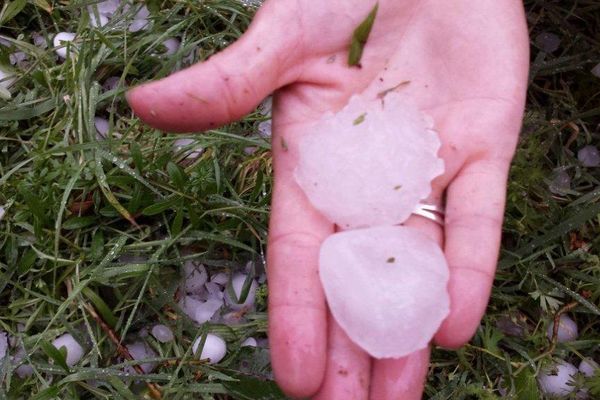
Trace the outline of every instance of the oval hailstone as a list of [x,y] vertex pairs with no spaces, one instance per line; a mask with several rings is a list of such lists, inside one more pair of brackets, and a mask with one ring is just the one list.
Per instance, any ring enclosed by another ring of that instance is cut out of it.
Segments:
[[[253,278],[250,282],[247,294],[243,302],[241,298],[243,291],[244,285],[249,276],[242,273],[236,273],[232,278],[231,283],[231,287],[225,290],[225,303],[233,310],[240,310],[244,308],[249,308],[254,305],[256,293],[258,286],[257,282]],[[230,289],[232,289],[235,295],[235,299],[230,293]]]
[[320,252],[320,276],[329,307],[335,319],[351,339],[375,358],[398,358],[426,347],[449,311],[449,296],[446,287],[450,276],[445,258],[438,245],[418,230],[409,227],[389,226],[347,231],[331,235],[323,242]]
[[208,333],[204,342],[204,344],[199,355],[198,352],[198,347],[202,341],[202,337],[198,337],[194,343],[192,349],[194,354],[198,356],[200,360],[208,359],[209,364],[215,364],[222,360],[226,353],[226,342],[220,337],[214,334]]
[[382,225],[394,225],[405,221],[419,202],[430,194],[432,180],[444,171],[443,160],[436,156],[441,144],[436,132],[432,130],[432,121],[424,114],[407,97],[391,92],[383,98],[367,99],[363,96],[351,98],[347,106],[335,115],[329,114],[316,124],[299,145],[299,161],[295,173],[296,179],[312,204],[330,220],[345,229]]
[[549,366],[540,373],[537,378],[541,391],[548,396],[567,396],[575,390],[574,381],[574,376],[579,370],[573,365],[564,361],[558,361],[557,363]]
[[578,152],[578,159],[584,167],[596,167],[600,166],[600,152],[597,147],[592,145],[589,145],[582,148]]
[[67,351],[66,359],[66,363],[68,366],[72,366],[76,364],[82,357],[84,353],[83,347],[76,341],[72,335],[67,333],[56,338],[52,343],[54,347],[60,350],[61,347],[65,347]]
[[174,340],[174,336],[172,330],[167,326],[162,324],[158,324],[154,326],[153,326],[151,330],[151,334],[160,342],[162,343],[166,343]]
[[[578,327],[575,321],[573,321],[567,314],[562,314],[559,319],[557,334],[557,343],[563,343],[573,341],[577,339],[578,335]],[[553,322],[548,325],[547,331],[547,336],[550,341],[553,335],[554,324]]]
[[[53,46],[54,44],[56,54],[62,59],[66,59],[67,55],[67,46],[68,42],[72,42],[75,38],[76,35],[74,33],[66,32],[60,32],[54,36],[53,41]],[[73,43],[70,46],[70,52],[72,55],[74,48]]]

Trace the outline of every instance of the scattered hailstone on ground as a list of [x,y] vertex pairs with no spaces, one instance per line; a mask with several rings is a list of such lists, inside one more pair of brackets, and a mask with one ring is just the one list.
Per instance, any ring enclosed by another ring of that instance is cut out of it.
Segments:
[[118,86],[120,81],[120,77],[116,76],[112,76],[108,78],[107,78],[102,85],[103,90],[108,91],[116,89]]
[[181,138],[183,139],[178,139],[173,142],[173,147],[175,152],[178,153],[184,150],[185,159],[192,161],[201,156],[204,151],[204,148],[200,146],[192,146],[196,141],[190,138]]
[[180,41],[176,38],[169,38],[162,42],[162,44],[166,50],[165,49],[164,55],[169,56],[173,55],[176,53],[180,46]]
[[271,137],[272,133],[272,124],[271,120],[267,120],[267,121],[260,122],[258,126],[258,130],[259,136],[266,139]]
[[179,305],[182,310],[187,316],[198,324],[202,324],[212,319],[217,312],[223,305],[223,300],[212,298],[203,301],[196,299],[191,296],[183,296],[179,302]]
[[90,21],[90,25],[95,28],[104,26],[108,23],[109,19],[108,16],[103,13],[99,12],[96,15],[96,12],[92,6],[88,6],[88,12]]
[[322,244],[319,257],[320,276],[330,310],[338,323],[352,340],[375,358],[399,358],[426,347],[449,311],[449,296],[446,287],[450,276],[444,255],[439,246],[418,230],[408,227],[384,226],[342,232],[331,235]]
[[0,362],[6,356],[8,348],[9,343],[8,342],[8,336],[6,332],[2,331],[0,331]]
[[2,206],[0,206],[0,220],[1,222],[5,214],[5,208]]
[[[68,32],[60,32],[54,36],[53,40],[53,44],[55,48],[56,53],[60,58],[65,59],[67,58],[67,49],[68,43],[73,41],[75,38],[75,34]],[[74,48],[72,42],[70,45],[70,51],[72,55]]]
[[269,116],[270,118],[272,111],[272,96],[268,96],[268,97],[264,99],[258,108],[259,113],[265,116]]
[[600,166],[600,152],[597,147],[592,145],[589,145],[582,148],[578,152],[578,159],[584,167],[596,167]]
[[36,32],[35,32],[33,33],[32,34],[32,40],[34,45],[42,49],[46,49],[48,46],[48,44],[45,36],[40,34]]
[[151,332],[152,336],[154,336],[159,342],[164,343],[170,342],[174,340],[174,336],[172,330],[167,326],[162,324],[158,324],[154,326],[153,325]]
[[563,169],[558,169],[554,171],[552,180],[549,185],[549,190],[553,193],[558,195],[562,195],[571,189],[571,179],[568,173]]
[[257,343],[256,339],[252,337],[250,337],[246,339],[239,345],[242,347],[257,347],[258,344]]
[[1,86],[6,89],[10,88],[14,82],[15,80],[14,74],[13,74],[8,71],[4,70],[0,67],[0,86]]
[[109,122],[107,119],[99,117],[95,117],[94,120],[94,125],[97,133],[96,134],[96,139],[98,140],[102,140],[107,138],[109,130]]
[[208,277],[205,267],[201,264],[194,261],[189,260],[184,263],[183,267],[184,287],[185,292],[191,294],[202,294],[204,291],[204,285],[207,281]]
[[436,132],[432,130],[432,122],[408,97],[391,92],[381,98],[352,97],[347,106],[336,114],[328,114],[315,124],[301,141],[299,147],[299,160],[295,175],[299,184],[313,205],[331,221],[344,229],[371,226],[399,224],[408,218],[418,203],[430,194],[432,180],[444,172],[443,160],[437,156],[441,143]]
[[[254,305],[256,292],[258,286],[257,282],[253,279],[250,280],[246,298],[241,300],[243,293],[244,286],[249,276],[241,273],[236,273],[232,278],[230,287],[225,290],[225,301],[230,308],[234,310],[240,310],[244,308],[250,308]],[[235,298],[231,295],[230,290],[234,290]]]
[[547,53],[551,53],[555,51],[559,48],[561,40],[557,35],[552,33],[546,32],[541,32],[535,39],[535,44],[542,50]]
[[578,369],[583,375],[587,377],[591,377],[594,376],[596,370],[600,368],[599,364],[594,361],[594,360],[590,358],[586,358],[581,361],[581,362]]
[[56,338],[52,343],[54,347],[60,350],[61,347],[65,347],[67,351],[66,359],[66,363],[68,366],[72,366],[76,364],[83,357],[84,351],[83,347],[76,341],[72,335],[67,333]]
[[595,76],[599,78],[600,78],[600,63],[598,63],[590,72]]
[[[134,360],[142,360],[149,359],[158,357],[156,354],[145,342],[139,341],[133,343],[126,346],[130,354]],[[139,364],[142,369],[145,373],[150,373],[156,366],[156,362],[149,362],[140,364]],[[133,366],[127,366],[125,371],[132,374],[136,372]]]
[[[23,364],[18,366],[15,370],[15,372],[19,378],[23,379],[28,377],[32,375],[34,371],[32,366],[28,364]],[[21,345],[12,359],[13,365],[20,364],[26,357],[26,352],[23,346]]]
[[215,364],[221,361],[224,357],[226,353],[226,344],[224,340],[220,337],[214,334],[209,333],[206,335],[206,339],[202,348],[200,354],[198,354],[199,346],[202,341],[202,337],[198,337],[194,343],[192,348],[193,352],[199,359],[203,360],[208,359],[210,364]]
[[223,272],[218,272],[220,273],[217,273],[212,276],[211,277],[210,281],[220,285],[224,286],[229,282],[229,278],[228,274]]
[[573,377],[579,370],[573,365],[564,361],[559,361],[540,372],[537,378],[540,389],[546,396],[567,396],[575,390]]
[[150,12],[146,6],[142,6],[136,13],[128,28],[129,31],[133,33],[143,30],[148,29],[149,25],[148,17],[150,16]]
[[[557,335],[557,339],[558,343],[563,343],[573,341],[577,339],[578,335],[578,328],[576,322],[571,319],[567,314],[561,314],[559,321]],[[554,326],[553,322],[549,324],[547,331],[547,335],[548,339],[552,338]]]
[[11,65],[21,65],[27,58],[27,54],[21,51],[19,51],[9,55],[9,60]]

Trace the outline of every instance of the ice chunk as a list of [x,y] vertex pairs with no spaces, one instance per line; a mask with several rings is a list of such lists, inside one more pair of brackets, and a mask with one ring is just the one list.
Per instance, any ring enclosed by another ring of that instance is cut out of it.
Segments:
[[556,34],[547,32],[541,32],[535,39],[535,44],[543,51],[547,53],[551,53],[555,51],[559,48],[561,40]]
[[587,377],[591,377],[596,373],[594,372],[600,368],[600,366],[593,359],[589,358],[585,358],[580,362],[579,369],[580,372]]
[[564,361],[559,361],[540,372],[537,379],[541,390],[543,393],[549,396],[567,396],[575,390],[573,376],[578,372],[577,368],[573,365]]
[[[134,360],[143,360],[157,357],[157,355],[145,342],[139,341],[133,343],[126,346],[128,351]],[[150,373],[156,366],[156,362],[149,362],[145,363],[139,364],[144,373]],[[131,374],[136,373],[135,369],[131,365],[125,368],[126,372],[131,373]]]
[[0,206],[0,220],[1,222],[5,214],[5,208],[2,206]]
[[15,79],[15,77],[13,73],[3,70],[0,66],[0,84],[3,88],[8,89],[14,83]]
[[[559,321],[557,335],[557,339],[558,343],[570,342],[576,340],[578,336],[578,328],[576,322],[571,319],[567,314],[561,314]],[[550,323],[547,329],[547,335],[548,339],[552,339],[553,333],[554,323]]]
[[162,324],[158,324],[154,326],[153,325],[151,332],[152,336],[154,336],[158,341],[162,343],[166,343],[174,340],[174,336],[172,330],[167,326]]
[[199,157],[204,152],[204,148],[198,145],[192,146],[196,141],[190,138],[181,138],[183,139],[178,139],[174,141],[173,146],[175,152],[179,153],[180,151],[184,151],[185,159],[192,161]]
[[8,347],[8,336],[6,332],[2,331],[0,331],[0,362],[3,360],[7,353]]
[[[230,308],[234,310],[240,310],[243,308],[251,308],[254,304],[256,292],[258,286],[255,280],[253,278],[249,283],[248,289],[246,297],[242,300],[244,285],[249,275],[238,273],[232,277],[231,284],[232,285],[225,290],[225,301]],[[233,290],[235,297],[229,291]]]
[[257,347],[258,344],[257,343],[256,339],[252,337],[249,337],[243,341],[240,345],[240,347]]
[[222,286],[226,285],[228,283],[229,279],[228,273],[220,272],[211,277],[211,282],[213,282]]
[[589,145],[582,148],[578,152],[578,159],[584,167],[596,167],[600,166],[600,153],[597,147],[592,145]]
[[259,122],[258,128],[258,132],[261,137],[266,139],[271,137],[272,133],[272,124],[271,120],[267,120],[260,123]]
[[205,267],[201,264],[194,261],[187,260],[184,264],[183,268],[184,272],[184,288],[186,293],[199,294],[203,293],[204,289],[204,284],[206,283],[208,276]]
[[[60,32],[54,36],[53,41],[53,46],[54,44],[56,54],[61,58],[64,59],[67,57],[67,49],[69,42],[71,42],[75,39],[75,34],[68,32]],[[70,45],[70,53],[72,54],[75,48],[72,42]]]
[[94,120],[94,124],[96,131],[96,138],[97,140],[101,140],[106,139],[109,129],[109,122],[107,119],[99,117],[95,117]]
[[180,41],[176,38],[168,38],[162,43],[166,50],[164,54],[168,56],[172,55],[176,53],[180,46]]
[[562,195],[571,189],[571,179],[568,173],[563,169],[556,169],[554,172],[553,178],[549,185],[549,190],[555,194]]
[[208,333],[205,340],[204,345],[198,355],[198,348],[202,340],[202,336],[197,338],[193,345],[193,353],[197,355],[199,359],[208,359],[210,364],[215,364],[222,360],[226,353],[226,344],[224,340],[220,337],[214,334]]
[[431,180],[444,172],[444,163],[436,156],[441,144],[437,134],[428,127],[431,122],[409,99],[392,91],[383,98],[368,99],[364,96],[352,98],[346,107],[335,115],[329,114],[319,121],[301,141],[299,147],[299,161],[295,173],[297,181],[313,205],[329,219],[344,229],[383,225],[394,225],[405,221],[419,202],[431,193]]
[[202,324],[210,320],[223,305],[223,301],[213,298],[203,301],[197,300],[190,296],[185,296],[180,300],[179,305],[184,313],[198,324]]
[[375,358],[398,358],[426,347],[449,311],[449,296],[446,287],[450,276],[445,258],[438,245],[418,230],[412,228],[393,226],[346,231],[329,236],[322,244],[319,258],[320,276],[331,313],[352,340]]
[[66,360],[67,366],[72,366],[76,364],[82,357],[84,353],[83,347],[76,341],[72,335],[67,333],[56,338],[52,343],[54,347],[60,350],[63,346],[67,351]]

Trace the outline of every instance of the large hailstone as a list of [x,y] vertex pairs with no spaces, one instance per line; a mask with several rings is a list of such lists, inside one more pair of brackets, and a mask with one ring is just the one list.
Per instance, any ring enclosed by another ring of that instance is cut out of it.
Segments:
[[52,343],[55,348],[59,349],[63,347],[67,350],[66,359],[66,363],[68,366],[72,366],[76,364],[82,358],[84,354],[84,350],[82,346],[78,343],[72,335],[67,333],[56,338]]
[[320,276],[330,310],[338,323],[352,340],[375,358],[397,358],[425,348],[449,312],[449,295],[446,287],[450,276],[445,258],[438,245],[418,230],[408,227],[386,226],[342,232],[331,235],[323,242],[320,252]]
[[297,181],[313,205],[329,219],[345,229],[371,226],[399,224],[406,220],[419,202],[430,194],[432,180],[444,172],[443,160],[436,156],[441,144],[436,132],[432,130],[432,120],[424,114],[405,96],[390,91],[384,98],[368,99],[364,96],[351,98],[347,106],[336,114],[329,114],[322,118],[299,144],[299,161],[295,173]]

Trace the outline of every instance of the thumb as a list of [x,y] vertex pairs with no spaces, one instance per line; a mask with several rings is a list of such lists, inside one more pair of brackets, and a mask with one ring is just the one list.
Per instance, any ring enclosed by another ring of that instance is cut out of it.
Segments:
[[256,15],[247,32],[237,41],[226,49],[207,60],[160,80],[138,86],[127,93],[127,99],[136,114],[146,123],[156,128],[169,131],[196,131],[214,128],[240,118],[254,109],[262,99],[276,89],[294,80],[294,70],[297,69],[298,50],[294,42],[294,19],[288,3],[286,11],[285,2],[266,2]]

